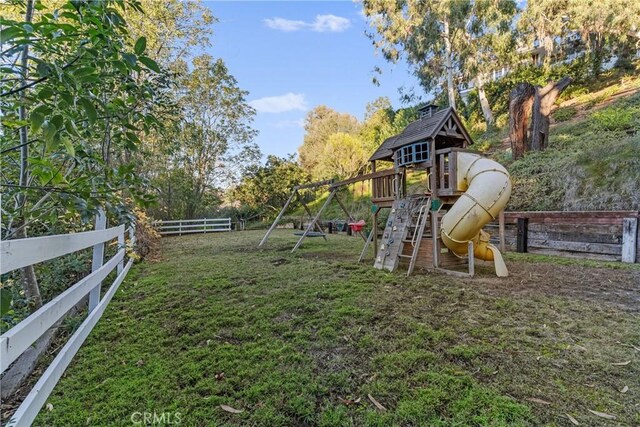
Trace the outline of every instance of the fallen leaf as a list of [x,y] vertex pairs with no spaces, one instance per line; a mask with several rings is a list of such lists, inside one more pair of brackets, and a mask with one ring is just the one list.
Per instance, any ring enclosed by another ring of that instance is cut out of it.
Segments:
[[377,409],[381,411],[385,411],[387,409],[382,405],[370,394],[369,394],[367,395],[369,399],[374,405]]
[[565,414],[568,418],[571,423],[575,425],[579,425],[579,422],[573,417],[569,414]]
[[574,347],[578,349],[586,352],[587,351],[588,351],[586,347],[580,345],[574,344]]
[[145,364],[144,360],[141,359],[137,361],[136,364],[137,366],[141,366]]
[[617,416],[601,412],[595,411],[589,409],[589,413],[590,412],[595,415],[602,418],[609,419],[613,420],[617,418],[615,417]]
[[631,363],[631,360],[627,360],[629,361],[621,362],[612,363],[613,366],[625,366]]
[[620,391],[620,393],[626,393],[629,389],[627,385],[625,385]]
[[224,379],[225,375],[224,372],[220,372],[220,373],[214,375],[216,376],[214,376],[216,380],[220,380]]
[[52,411],[53,409],[53,405],[51,403],[47,403],[46,405],[46,409],[49,411]]
[[536,403],[547,405],[549,405],[552,403],[541,399],[535,398],[527,398],[526,400]]
[[222,409],[227,412],[237,414],[244,412],[245,411],[241,410],[235,409],[229,406],[221,404],[220,407]]

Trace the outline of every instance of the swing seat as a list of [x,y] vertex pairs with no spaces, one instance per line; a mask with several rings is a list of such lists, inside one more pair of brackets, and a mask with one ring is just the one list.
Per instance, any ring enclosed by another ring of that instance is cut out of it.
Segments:
[[361,232],[366,223],[365,224],[365,220],[359,220],[359,221],[347,224],[351,227],[352,232],[355,233]]
[[[325,237],[325,233],[320,232],[316,231],[311,231],[306,234],[306,237]],[[294,235],[299,236],[305,235],[304,234],[304,232],[300,231],[298,232],[294,232]]]

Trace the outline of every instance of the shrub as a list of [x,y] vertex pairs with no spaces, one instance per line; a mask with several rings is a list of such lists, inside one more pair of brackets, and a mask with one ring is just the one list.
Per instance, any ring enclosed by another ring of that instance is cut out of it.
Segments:
[[633,110],[620,108],[608,108],[592,113],[590,117],[592,125],[598,130],[615,131],[622,131],[633,128],[634,122],[634,117]]
[[555,110],[553,114],[553,117],[556,122],[563,122],[569,120],[574,117],[577,113],[577,109],[572,106],[567,107],[561,107]]

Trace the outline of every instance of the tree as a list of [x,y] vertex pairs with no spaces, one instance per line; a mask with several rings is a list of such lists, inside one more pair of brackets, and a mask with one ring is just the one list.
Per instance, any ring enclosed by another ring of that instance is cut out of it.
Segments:
[[[310,182],[310,175],[301,168],[291,155],[285,158],[269,155],[265,165],[251,167],[244,175],[240,183],[230,191],[229,195],[232,200],[237,201],[260,214],[272,217],[278,213],[289,197],[294,186]],[[294,199],[292,207],[295,208],[298,201]]]
[[[549,128],[549,116],[551,112],[551,108],[560,94],[571,82],[571,77],[565,77],[556,82],[549,81],[544,87],[534,86],[529,83],[522,83],[512,90],[510,94],[510,135],[513,159],[518,159],[523,156],[526,151],[545,151],[548,142]],[[531,134],[529,139],[527,133],[529,117],[531,117]]]
[[515,61],[515,54],[516,34],[510,27],[517,10],[515,1],[505,1],[477,0],[473,3],[472,11],[469,18],[465,33],[465,42],[460,46],[461,72],[465,79],[474,81],[478,94],[478,98],[485,121],[488,127],[494,124],[493,113],[484,87],[489,80],[490,73],[498,67],[507,67]]
[[363,171],[368,163],[368,159],[374,150],[366,146],[362,139],[355,135],[339,132],[333,134],[329,137],[325,146],[323,160],[320,166],[320,170],[323,177],[332,177],[340,179],[344,179],[352,177]]
[[572,0],[530,0],[527,4],[519,22],[519,27],[528,38],[529,44],[536,40],[540,41],[545,49],[545,66],[549,66],[553,56],[558,50],[562,48],[562,44],[556,45],[554,40],[563,39],[569,34],[573,32],[580,34],[583,45],[586,49],[591,63],[591,74],[596,77],[601,71],[603,60],[608,52],[616,49],[623,50],[628,41],[635,38],[640,26],[640,4],[633,0],[603,0],[591,2]]
[[[202,209],[204,200],[218,192],[219,187],[228,187],[239,179],[247,167],[255,163],[260,157],[260,153],[253,140],[257,132],[250,126],[256,111],[246,101],[247,92],[240,89],[224,63],[221,59],[214,60],[210,55],[200,55],[193,60],[193,70],[182,77],[178,85],[180,93],[178,103],[181,108],[182,118],[175,130],[169,135],[175,142],[169,161],[170,165],[163,175],[155,181],[161,185],[161,204],[170,211],[182,218],[194,218]],[[176,209],[176,203],[180,200],[184,201],[184,209]],[[182,189],[183,195],[177,192]]]
[[387,97],[381,97],[367,104],[365,112],[365,118],[360,130],[360,137],[366,147],[364,147],[372,152],[387,138],[397,133],[393,123],[395,114],[390,101]]
[[456,81],[462,78],[479,78],[481,101],[487,122],[493,121],[484,90],[485,74],[492,70],[498,58],[502,61],[509,59],[505,52],[511,50],[506,42],[509,38],[511,22],[516,12],[514,0],[495,1],[489,0],[460,0],[430,1],[410,0],[402,2],[392,2],[381,0],[363,0],[364,12],[369,19],[377,34],[369,34],[386,59],[395,63],[404,56],[418,78],[425,91],[429,92],[445,86],[449,106],[456,108]]
[[[103,1],[99,2],[64,2],[55,10],[47,9],[42,3],[29,0],[13,6],[22,11],[23,19],[7,19],[3,20],[2,39],[7,47],[2,53],[3,77],[0,87],[3,132],[0,138],[2,153],[2,184],[4,197],[14,199],[14,206],[3,204],[2,239],[26,238],[28,228],[36,225],[45,230],[62,221],[72,224],[87,223],[101,206],[120,219],[131,219],[131,211],[124,201],[124,191],[135,203],[144,204],[149,201],[145,183],[133,172],[134,165],[114,162],[114,157],[136,150],[141,145],[137,132],[148,132],[161,125],[151,111],[154,106],[166,101],[161,94],[166,88],[163,71],[154,60],[145,55],[145,39],[131,40],[122,13],[128,9],[140,9],[138,2]],[[38,286],[32,271],[24,270],[25,292],[33,297],[34,306],[39,304],[36,290]],[[144,76],[137,81],[133,75]]]
[[316,107],[308,113],[305,119],[305,134],[303,143],[298,149],[301,166],[312,175],[314,179],[322,179],[323,172],[319,166],[324,160],[326,143],[331,135],[339,132],[354,135],[358,133],[360,129],[360,125],[357,119],[349,114],[345,113],[340,113],[328,107],[322,105]]

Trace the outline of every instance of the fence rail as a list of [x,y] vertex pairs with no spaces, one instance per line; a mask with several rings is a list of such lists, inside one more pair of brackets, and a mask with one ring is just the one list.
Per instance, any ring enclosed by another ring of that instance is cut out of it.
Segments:
[[[105,229],[105,215],[99,215],[96,219],[96,231],[4,241],[0,245],[0,255],[2,259],[1,274],[7,273],[20,268],[46,261],[87,248],[93,247],[92,273],[73,285],[5,333],[0,336],[0,372],[3,373],[31,346],[74,307],[89,295],[88,315],[80,326],[62,348],[31,390],[5,426],[30,426],[74,356],[101,316],[130,269],[132,260],[124,264],[126,254],[124,225]],[[104,245],[117,238],[118,252],[104,264]],[[101,283],[113,270],[117,270],[117,276],[106,293],[100,298]],[[128,229],[130,246],[135,244],[134,229]]]
[[154,222],[154,225],[161,235],[179,235],[193,233],[201,233],[214,232],[231,231],[231,218],[207,218],[203,219],[179,220],[162,220]]

